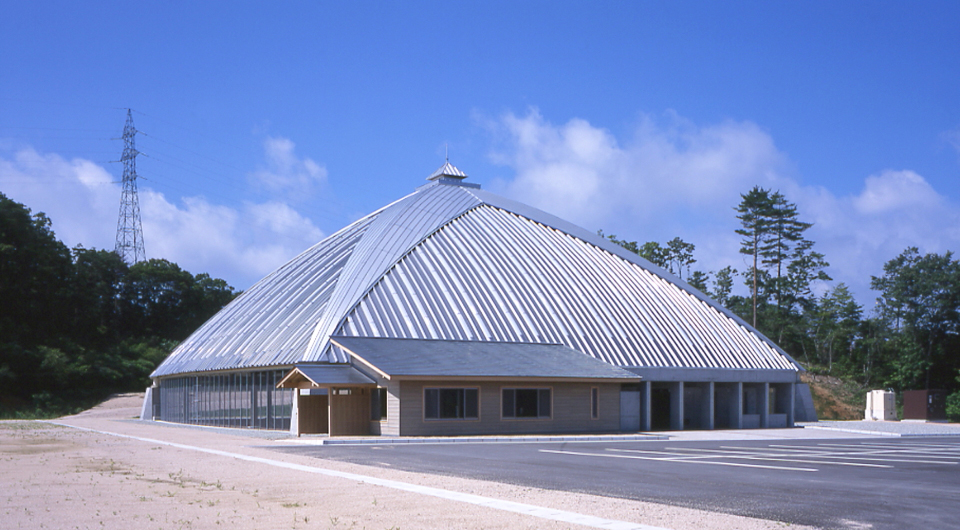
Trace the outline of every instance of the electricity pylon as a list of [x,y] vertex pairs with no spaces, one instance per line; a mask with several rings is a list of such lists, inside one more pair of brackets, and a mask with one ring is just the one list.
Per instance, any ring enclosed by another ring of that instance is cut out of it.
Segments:
[[124,167],[122,181],[123,188],[117,230],[115,252],[126,262],[131,264],[145,260],[145,254],[137,188],[136,157],[139,153],[135,146],[135,135],[137,131],[134,126],[131,109],[128,109],[127,117],[123,131],[124,148],[121,158]]

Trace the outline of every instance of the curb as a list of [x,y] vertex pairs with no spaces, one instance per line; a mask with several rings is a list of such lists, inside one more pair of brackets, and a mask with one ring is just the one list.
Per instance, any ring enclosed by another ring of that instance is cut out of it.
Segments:
[[406,437],[346,438],[288,439],[282,441],[312,445],[385,445],[408,444],[447,444],[512,443],[516,444],[527,443],[562,442],[597,442],[656,441],[669,440],[670,436],[662,435],[587,435],[583,436],[513,436],[453,437]]
[[804,425],[803,429],[817,429],[821,430],[842,432],[887,437],[913,438],[926,437],[956,437],[960,436],[960,432],[956,433],[900,433],[884,431],[858,429],[854,429],[839,427]]

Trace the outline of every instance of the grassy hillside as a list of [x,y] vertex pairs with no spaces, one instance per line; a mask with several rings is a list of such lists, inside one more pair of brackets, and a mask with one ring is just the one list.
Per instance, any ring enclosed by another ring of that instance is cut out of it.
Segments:
[[811,393],[819,420],[858,420],[863,419],[865,404],[865,397],[866,391],[861,389],[856,383],[836,377],[805,372],[801,374],[801,381],[810,385]]

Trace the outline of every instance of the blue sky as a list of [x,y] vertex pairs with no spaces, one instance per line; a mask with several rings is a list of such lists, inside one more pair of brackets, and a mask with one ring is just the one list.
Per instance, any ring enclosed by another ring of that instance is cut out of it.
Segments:
[[700,269],[711,271],[729,264],[743,271],[733,208],[753,185],[781,190],[815,226],[807,233],[831,264],[831,276],[854,287],[861,303],[872,305],[869,276],[881,274],[883,263],[912,244],[929,253],[960,249],[960,8],[957,2],[283,2],[0,2],[0,192],[54,218],[54,231],[70,246],[113,248],[119,202],[121,131],[127,107],[135,111],[142,210],[147,256],[168,258],[194,273],[207,272],[243,289],[297,253],[355,219],[412,191],[443,162],[446,145],[452,162],[485,188],[541,208],[588,228],[643,242],[680,236],[696,245]]

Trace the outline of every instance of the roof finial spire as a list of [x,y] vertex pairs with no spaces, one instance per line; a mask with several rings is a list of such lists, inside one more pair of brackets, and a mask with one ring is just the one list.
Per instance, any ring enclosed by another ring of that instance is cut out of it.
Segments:
[[448,143],[445,143],[445,162],[448,163],[449,163],[449,147]]

